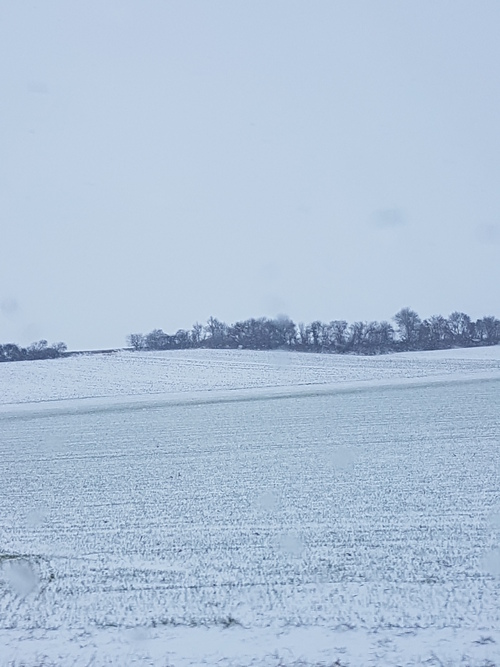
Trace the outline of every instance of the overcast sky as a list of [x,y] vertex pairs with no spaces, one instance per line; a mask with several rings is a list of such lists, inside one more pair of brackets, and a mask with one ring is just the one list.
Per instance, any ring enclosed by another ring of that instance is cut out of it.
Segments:
[[106,0],[75,2],[46,0],[0,3],[0,342],[65,341],[72,350],[125,345],[126,334],[161,328],[170,333],[213,315],[227,321],[286,313],[296,321],[388,319],[404,305],[416,309],[422,317],[462,310],[474,317],[500,313],[500,2],[380,1],[211,0],[146,1]]

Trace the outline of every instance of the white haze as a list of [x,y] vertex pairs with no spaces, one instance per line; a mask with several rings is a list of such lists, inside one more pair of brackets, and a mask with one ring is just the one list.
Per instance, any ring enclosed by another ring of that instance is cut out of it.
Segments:
[[498,36],[500,5],[496,2],[276,2],[142,2],[118,1],[74,3],[51,0],[40,3],[3,3],[0,13],[1,122],[0,127],[0,341],[65,340],[71,349],[121,346],[130,331],[186,328],[213,315],[229,322],[246,317],[285,313],[297,321],[387,319],[406,304],[426,316],[462,309],[474,318],[498,312],[496,290],[500,277],[500,43]]

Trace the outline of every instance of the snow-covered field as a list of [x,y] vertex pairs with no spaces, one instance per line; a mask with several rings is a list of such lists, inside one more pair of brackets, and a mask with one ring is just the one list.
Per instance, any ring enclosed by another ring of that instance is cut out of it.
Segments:
[[106,355],[81,355],[58,360],[0,364],[0,404],[4,404],[102,397],[123,397],[133,395],[147,395],[276,387],[334,384],[341,382],[361,382],[478,374],[500,372],[500,346],[462,350],[456,350],[399,354],[369,357],[290,353],[281,351],[271,352],[204,350],[135,353],[125,352]]
[[52,361],[0,365],[0,664],[33,667],[40,665],[276,666],[301,665],[500,665],[500,347],[366,358],[307,354],[200,350],[180,352],[84,356]]

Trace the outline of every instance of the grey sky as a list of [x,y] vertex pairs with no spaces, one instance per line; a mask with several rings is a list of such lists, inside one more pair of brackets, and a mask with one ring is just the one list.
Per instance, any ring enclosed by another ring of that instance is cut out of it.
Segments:
[[423,316],[463,309],[474,317],[499,313],[500,253],[500,2],[487,2],[215,1],[100,1],[73,2],[45,0],[41,2],[3,2],[0,8],[0,341],[26,344],[41,337],[66,341],[70,348],[122,346],[127,333],[161,327],[170,332],[214,315],[229,322],[246,317],[284,313],[296,320],[389,319],[401,306],[410,305]]

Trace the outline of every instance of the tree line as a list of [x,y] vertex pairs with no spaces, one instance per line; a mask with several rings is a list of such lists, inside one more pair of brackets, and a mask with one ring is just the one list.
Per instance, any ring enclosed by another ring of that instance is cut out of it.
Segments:
[[500,342],[500,320],[490,315],[474,321],[465,313],[453,312],[448,318],[438,315],[423,320],[412,308],[403,308],[392,318],[393,324],[387,321],[357,322],[350,324],[343,320],[336,320],[325,323],[318,320],[306,325],[302,323],[296,324],[288,317],[248,319],[229,325],[211,316],[205,325],[197,323],[189,330],[180,329],[175,334],[167,334],[161,329],[156,329],[147,334],[130,334],[127,338],[128,345],[135,350],[167,350],[197,348],[271,350],[279,349],[314,352],[347,353],[371,355],[402,351],[430,350],[495,345]]
[[58,358],[64,355],[67,349],[66,344],[61,342],[50,345],[46,340],[40,340],[26,347],[22,347],[12,343],[4,344],[0,344],[0,362],[19,361],[31,360],[50,359]]
[[[167,334],[161,329],[156,329],[147,334],[138,333],[127,336],[127,343],[133,350],[170,350],[195,348],[273,350],[279,349],[299,351],[373,355],[401,351],[432,350],[495,345],[500,343],[500,320],[490,315],[474,321],[464,312],[453,312],[448,318],[438,315],[423,320],[412,308],[402,308],[392,319],[393,324],[387,321],[357,322],[350,324],[343,320],[335,320],[325,323],[318,320],[306,325],[302,323],[296,324],[288,317],[247,319],[229,325],[213,317],[204,325],[196,322],[190,330],[179,329],[175,334]],[[66,344],[61,342],[50,345],[45,339],[24,347],[11,343],[0,345],[0,362],[51,359],[68,355]]]

